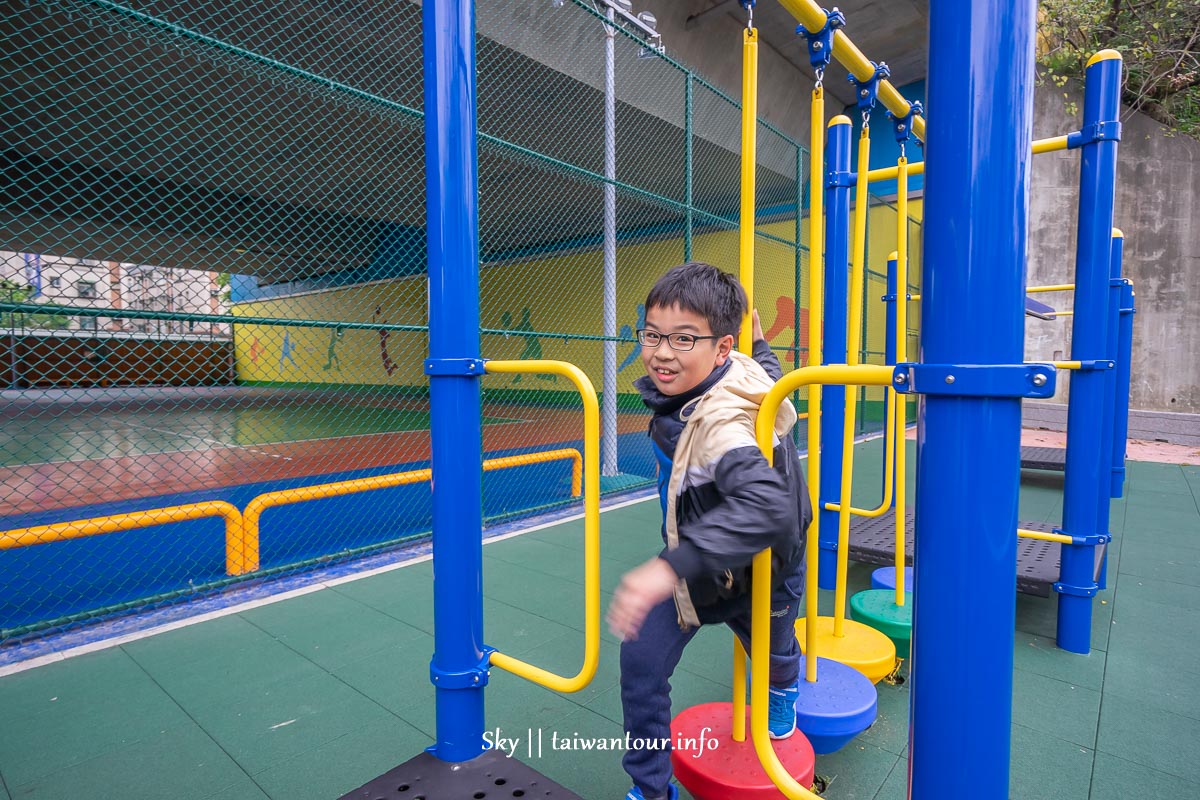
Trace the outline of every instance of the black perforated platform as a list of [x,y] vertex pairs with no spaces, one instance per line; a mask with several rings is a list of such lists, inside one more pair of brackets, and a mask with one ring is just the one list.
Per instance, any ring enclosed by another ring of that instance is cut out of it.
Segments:
[[500,750],[490,750],[467,762],[450,764],[424,752],[357,789],[342,796],[340,800],[501,800],[525,797],[529,800],[583,800],[580,796],[566,789],[514,758],[509,758]]
[[[1054,584],[1059,578],[1061,545],[1056,542],[1018,538],[1016,587],[1018,592],[1045,597],[1050,596]],[[879,518],[852,517],[850,534],[850,559],[864,563],[889,566],[894,564],[895,522],[893,511]],[[912,565],[913,541],[913,511],[906,511],[906,564]],[[1053,526],[1046,523],[1020,522],[1018,527],[1052,533]],[[1096,548],[1095,576],[1099,575],[1105,549],[1102,545]]]
[[1057,471],[1065,471],[1066,461],[1066,452],[1065,448],[1049,447],[1021,447],[1021,468],[1026,469]]

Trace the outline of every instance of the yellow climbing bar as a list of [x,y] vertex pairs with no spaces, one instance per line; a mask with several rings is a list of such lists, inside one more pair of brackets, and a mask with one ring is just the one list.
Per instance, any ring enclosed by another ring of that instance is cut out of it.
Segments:
[[740,254],[740,280],[748,299],[747,315],[743,318],[739,338],[742,351],[748,354],[753,350],[751,312],[754,307],[754,260],[756,169],[756,154],[758,58],[758,31],[753,28],[746,28],[743,34],[743,67],[741,133],[741,183],[739,232]]
[[1024,538],[1057,542],[1064,544],[1073,544],[1074,541],[1070,535],[1050,533],[1025,529],[1017,529],[1017,534],[1019,538]]
[[576,675],[569,678],[558,675],[497,651],[490,654],[490,664],[553,690],[566,693],[579,691],[591,682],[598,667],[600,623],[599,516],[599,408],[595,388],[581,369],[569,363],[545,360],[485,361],[485,370],[491,374],[551,374],[567,378],[576,386],[582,398],[584,409],[584,507],[585,637],[583,665]]

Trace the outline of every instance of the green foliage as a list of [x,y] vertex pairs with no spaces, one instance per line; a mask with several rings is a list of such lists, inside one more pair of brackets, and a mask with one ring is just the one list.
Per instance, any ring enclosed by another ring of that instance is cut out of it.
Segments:
[[[64,314],[5,312],[0,315],[0,327],[5,329],[16,328],[64,329],[69,327],[69,318]],[[29,299],[33,292],[33,287],[26,284],[20,284],[10,279],[0,279],[0,299],[12,303],[23,303]]]
[[1162,123],[1168,130],[1200,138],[1200,3],[1195,0],[1041,0],[1039,61],[1049,80],[1059,87],[1065,86],[1067,76],[1080,76],[1090,56],[1101,49],[1114,49],[1122,53],[1126,71],[1122,102],[1130,108],[1143,112]]

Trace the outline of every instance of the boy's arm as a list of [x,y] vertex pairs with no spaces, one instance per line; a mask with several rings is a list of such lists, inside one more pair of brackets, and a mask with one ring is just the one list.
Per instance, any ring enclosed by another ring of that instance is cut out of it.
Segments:
[[752,338],[753,342],[752,355],[755,361],[759,363],[773,380],[778,381],[782,376],[782,369],[778,358],[766,341],[762,329],[758,311],[754,310],[752,314]]
[[[757,447],[740,447],[729,451],[718,462],[715,472],[715,486],[723,501],[696,520],[679,524],[680,543],[678,547],[661,555],[681,578],[690,579],[748,565],[759,551],[798,536],[800,529],[796,499],[789,487],[787,476],[771,467]],[[797,464],[787,464],[789,469],[799,469]]]

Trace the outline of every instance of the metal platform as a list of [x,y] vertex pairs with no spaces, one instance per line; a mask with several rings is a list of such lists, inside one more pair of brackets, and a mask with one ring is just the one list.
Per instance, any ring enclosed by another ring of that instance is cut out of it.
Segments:
[[[1059,579],[1061,545],[1056,542],[1020,538],[1018,542],[1016,588],[1021,593],[1045,597],[1052,595],[1054,583]],[[894,566],[894,551],[895,531],[894,510],[878,518],[852,517],[850,533],[850,559],[860,562],[884,566]],[[913,531],[913,510],[906,511],[906,564],[911,566],[914,540]],[[1031,522],[1019,522],[1018,527],[1052,533],[1053,526],[1047,523]],[[1097,546],[1095,550],[1095,575],[1098,579],[1106,547]]]
[[1021,468],[1065,472],[1066,460],[1066,449],[1054,447],[1021,447]]
[[441,761],[428,752],[424,752],[353,791],[342,796],[339,800],[465,800],[469,798],[549,798],[553,800],[583,800],[580,796],[566,789],[537,771],[500,750],[492,749],[467,762],[453,764]]

